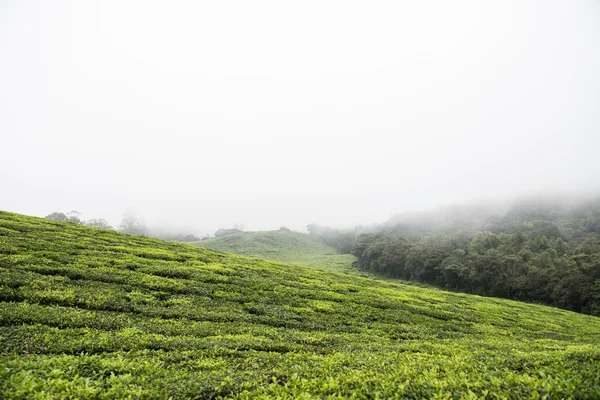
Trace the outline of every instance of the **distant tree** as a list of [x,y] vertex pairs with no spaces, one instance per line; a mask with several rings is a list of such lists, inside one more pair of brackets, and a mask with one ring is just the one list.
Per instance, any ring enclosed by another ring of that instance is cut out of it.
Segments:
[[83,223],[84,225],[97,228],[108,229],[113,230],[114,228],[104,219],[101,218],[97,219],[91,219],[84,222]]
[[600,239],[593,237],[588,237],[579,244],[576,249],[576,252],[582,254],[600,254]]
[[583,225],[585,229],[586,232],[593,233],[600,233],[600,218],[596,217],[590,217],[583,221]]
[[58,221],[62,221],[67,222],[68,220],[68,219],[67,215],[61,212],[54,212],[44,217],[47,219],[49,219]]
[[590,314],[600,316],[600,279],[597,279],[591,288]]
[[148,235],[148,230],[144,221],[138,217],[133,208],[129,208],[125,213],[122,221],[119,227],[119,231],[130,234],[139,235]]
[[346,234],[341,234],[334,239],[334,246],[340,254],[350,254],[355,243],[356,239],[354,233],[344,233]]
[[376,234],[368,233],[366,234],[361,234],[358,238],[352,250],[352,254],[356,256],[356,257],[360,259],[367,248],[373,243],[377,240]]
[[189,234],[182,238],[183,243],[184,242],[191,242],[198,241],[201,239],[192,234]]
[[397,277],[405,277],[406,252],[408,248],[408,242],[403,238],[388,236],[380,236],[365,248],[358,262],[359,267],[365,270]]
[[79,217],[80,217],[81,213],[77,211],[73,210],[65,214],[65,213],[60,212],[54,212],[46,216],[45,218],[54,220],[59,221],[70,222],[80,224],[82,223]]
[[80,224],[82,223],[80,219],[81,214],[80,212],[75,210],[70,210],[66,215],[68,219],[68,223],[69,222]]

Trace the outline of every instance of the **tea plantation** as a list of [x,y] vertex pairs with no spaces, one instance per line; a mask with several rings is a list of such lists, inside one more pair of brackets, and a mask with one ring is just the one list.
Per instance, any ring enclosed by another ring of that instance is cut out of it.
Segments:
[[491,398],[568,398],[587,399],[600,398],[600,318],[547,307],[416,287],[219,253],[198,247],[117,233],[112,231],[0,212],[0,399],[40,398],[307,398]]
[[334,248],[327,245],[318,237],[303,233],[280,231],[265,231],[261,232],[242,232],[195,242],[191,244],[220,251],[270,260],[274,260],[288,264],[294,264],[316,268],[332,272],[337,272],[358,275],[362,272],[353,266],[356,257],[349,254],[338,254]]

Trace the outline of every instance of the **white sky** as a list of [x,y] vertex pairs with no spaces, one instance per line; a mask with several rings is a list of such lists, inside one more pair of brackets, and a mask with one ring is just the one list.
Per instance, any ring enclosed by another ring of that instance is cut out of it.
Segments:
[[248,229],[304,228],[308,223],[342,226],[383,221],[396,212],[485,197],[506,196],[536,191],[600,188],[600,3],[594,0],[538,1],[299,1],[0,1],[0,209],[43,217],[53,211],[80,210],[85,218],[106,217],[115,227],[130,204],[151,224],[183,226],[201,234],[241,222]]

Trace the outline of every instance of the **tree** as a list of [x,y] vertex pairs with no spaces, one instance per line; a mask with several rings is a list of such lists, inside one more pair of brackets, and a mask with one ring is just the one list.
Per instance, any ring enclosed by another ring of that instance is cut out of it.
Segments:
[[122,221],[119,227],[119,231],[130,234],[139,235],[145,235],[149,232],[144,222],[142,219],[138,218],[133,208],[128,208],[125,213]]
[[80,217],[81,213],[75,210],[73,210],[65,214],[65,213],[60,212],[54,212],[46,216],[45,218],[54,220],[58,221],[69,222],[80,224],[82,223],[79,217]]
[[84,222],[83,224],[87,226],[104,229],[108,229],[113,230],[114,228],[104,219],[101,218],[97,219],[91,219]]
[[201,239],[192,234],[189,234],[182,238],[183,243],[184,242],[191,242],[198,241]]
[[340,254],[350,254],[355,243],[356,239],[354,233],[345,233],[347,234],[342,234],[334,239],[334,246]]
[[[353,248],[351,253],[359,259],[361,258],[365,250],[373,243],[377,240],[376,234],[368,233],[366,234],[362,234],[358,237],[356,242]],[[311,229],[309,224],[309,230]]]
[[68,217],[64,213],[60,212],[54,212],[44,217],[47,219],[49,219],[58,221],[62,221],[66,222],[68,221]]
[[75,210],[70,210],[66,215],[68,219],[68,223],[69,222],[80,224],[82,223],[80,219],[81,214],[80,212]]

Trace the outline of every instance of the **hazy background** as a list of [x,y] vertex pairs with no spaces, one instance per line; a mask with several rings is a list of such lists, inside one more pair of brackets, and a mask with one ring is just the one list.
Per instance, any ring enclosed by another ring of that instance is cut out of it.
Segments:
[[396,212],[476,199],[536,192],[598,190],[600,178],[600,3],[596,1],[421,1],[417,2],[281,1],[158,2],[144,1],[0,1],[0,209],[39,216],[55,211],[80,210],[83,218],[104,217],[117,227],[126,208],[132,205],[150,226],[169,224],[202,234],[239,223],[252,230],[275,229],[282,225],[300,230],[310,223],[341,226],[383,221]]

